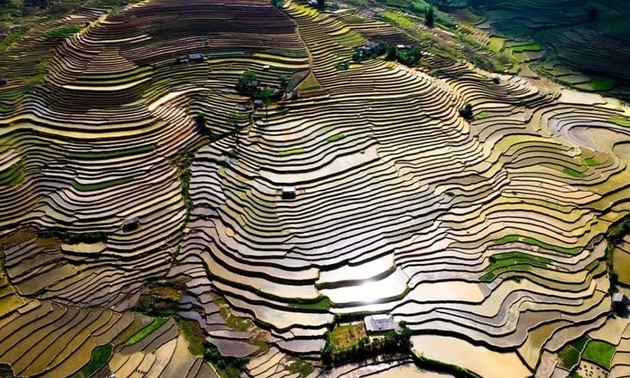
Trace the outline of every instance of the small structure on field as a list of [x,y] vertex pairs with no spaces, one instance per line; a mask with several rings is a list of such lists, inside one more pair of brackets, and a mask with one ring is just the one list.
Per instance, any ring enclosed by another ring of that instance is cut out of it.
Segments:
[[188,55],[189,62],[192,64],[197,63],[203,63],[205,60],[203,54],[199,53],[193,53]]
[[394,320],[390,315],[382,314],[375,315],[371,315],[364,318],[365,327],[368,334],[372,333],[384,333],[389,331],[393,331],[397,330],[397,326]]
[[613,295],[612,301],[613,311],[621,316],[622,316],[626,315],[628,311],[628,306],[630,303],[630,299],[629,301],[628,297],[621,293],[618,292]]
[[293,186],[286,186],[282,188],[282,198],[285,199],[292,199],[296,197],[296,188]]
[[3,77],[0,77],[0,86],[3,86],[7,84],[7,80]]
[[186,55],[182,55],[176,58],[176,64],[188,64],[203,63],[205,60],[204,55],[200,53],[193,53]]

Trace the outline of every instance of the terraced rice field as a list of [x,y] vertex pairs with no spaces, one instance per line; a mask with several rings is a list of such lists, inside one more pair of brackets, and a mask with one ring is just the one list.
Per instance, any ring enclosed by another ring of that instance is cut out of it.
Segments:
[[[236,366],[218,363],[217,354],[232,357],[247,377],[316,376],[344,377],[417,372],[408,356],[383,357],[365,365],[349,362],[324,373],[319,354],[336,319],[385,312],[412,328],[414,350],[488,377],[568,375],[570,368],[559,363],[559,351],[587,333],[592,340],[603,340],[611,304],[605,234],[609,226],[629,213],[629,109],[613,99],[543,86],[514,75],[491,75],[466,63],[450,63],[429,54],[422,59],[440,68],[440,78],[377,58],[339,70],[338,63],[350,61],[355,48],[379,37],[378,27],[348,27],[340,18],[288,0],[280,10],[265,1],[151,0],[110,15],[89,13],[90,25],[62,40],[33,35],[0,56],[9,84],[1,89],[3,110],[0,114],[0,233],[4,265],[0,281],[0,361],[20,376],[89,376],[92,371],[117,376],[227,376]],[[298,99],[281,98],[263,111],[234,89],[242,72],[253,71],[262,82],[275,85],[279,76],[295,77]],[[605,369],[615,377],[628,370],[626,330]],[[40,55],[50,53],[47,69],[37,84],[26,80]],[[174,64],[175,57],[198,51],[207,57],[201,64]],[[459,108],[472,103],[475,115],[470,122],[459,116]],[[391,27],[382,32],[390,40],[406,40]],[[284,187],[295,187],[295,199],[282,198]],[[208,121],[202,131],[194,120],[199,113]]]
[[[515,59],[521,62],[536,61],[535,68],[540,72],[555,78],[562,83],[587,91],[608,92],[627,99],[629,94],[628,69],[626,62],[630,61],[630,56],[626,47],[630,39],[630,32],[626,20],[630,13],[624,0],[601,1],[597,0],[589,1],[568,0],[554,1],[536,0],[514,1],[471,0],[467,3],[472,6],[480,16],[474,23],[491,36],[488,46],[492,49],[499,47],[506,49]],[[506,40],[512,44],[502,45]],[[508,40],[513,38],[518,42]]]

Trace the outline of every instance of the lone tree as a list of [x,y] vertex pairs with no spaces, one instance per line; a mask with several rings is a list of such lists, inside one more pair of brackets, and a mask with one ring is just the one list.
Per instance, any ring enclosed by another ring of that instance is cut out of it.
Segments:
[[471,104],[469,103],[468,103],[462,108],[461,108],[459,112],[462,117],[467,120],[471,120],[473,117],[473,109]]
[[595,21],[597,18],[599,14],[599,8],[593,6],[589,8],[587,17],[587,21]]
[[263,102],[265,109],[265,117],[268,118],[268,106],[270,105],[272,96],[273,96],[275,91],[272,88],[266,87],[262,89],[261,89],[258,95]]
[[429,27],[429,28],[433,28],[435,23],[435,15],[433,6],[430,6],[427,11],[425,18],[425,25]]
[[206,120],[204,114],[200,113],[198,113],[195,118],[195,123],[197,127],[201,130],[202,130],[205,128],[206,124]]
[[289,78],[285,75],[283,75],[278,78],[278,79],[280,83],[280,86],[283,92],[283,96],[286,95],[288,86],[289,84]]

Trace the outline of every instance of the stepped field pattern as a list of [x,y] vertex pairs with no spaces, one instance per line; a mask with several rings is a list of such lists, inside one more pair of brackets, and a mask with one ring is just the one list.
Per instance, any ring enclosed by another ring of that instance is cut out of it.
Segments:
[[[356,48],[374,40],[405,43],[409,37],[380,20],[348,26],[341,17],[289,0],[279,8],[266,1],[150,0],[108,14],[106,8],[78,8],[62,22],[49,24],[49,30],[71,24],[80,26],[64,37],[33,32],[1,54],[0,63],[8,84],[0,88],[0,239],[4,264],[0,279],[0,366],[16,376],[86,377],[97,371],[117,377],[228,377],[233,367],[208,363],[208,344],[222,355],[240,360],[243,374],[254,377],[412,375],[412,359],[406,356],[346,364],[325,373],[319,359],[331,324],[341,319],[386,312],[412,329],[415,353],[463,367],[483,377],[564,376],[576,366],[622,376],[630,372],[630,328],[621,320],[610,323],[611,296],[606,231],[630,212],[630,108],[615,99],[581,93],[510,74],[490,74],[471,65],[427,54],[421,59],[440,71],[440,75],[375,58],[340,69],[338,64],[351,61]],[[274,86],[280,76],[290,77],[290,93],[262,109],[233,89],[244,71],[252,71],[260,81]],[[585,345],[568,350],[578,356],[574,367],[563,364],[563,348],[583,337]],[[174,64],[176,57],[196,52],[206,56],[202,63]],[[476,116],[466,121],[458,112],[470,103]],[[628,239],[616,251],[615,259],[627,259]],[[608,363],[599,362],[598,350],[613,350]],[[283,198],[283,188],[294,188],[296,198]],[[202,131],[194,118],[201,113],[206,121]]]

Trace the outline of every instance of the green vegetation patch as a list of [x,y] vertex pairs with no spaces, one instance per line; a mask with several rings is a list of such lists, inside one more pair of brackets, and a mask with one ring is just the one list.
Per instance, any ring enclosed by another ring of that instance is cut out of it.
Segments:
[[365,21],[364,18],[358,15],[346,15],[341,17],[344,22],[348,24],[359,24],[364,22]]
[[161,327],[167,322],[168,318],[156,318],[147,326],[135,334],[124,343],[128,346],[132,345],[142,340],[149,335]]
[[300,377],[306,377],[310,375],[314,370],[313,366],[309,363],[293,356],[290,360],[287,366],[288,371],[293,374],[299,374]]
[[345,138],[345,135],[342,133],[337,133],[339,134],[335,134],[328,137],[326,139],[327,142],[334,142]]
[[189,351],[193,356],[203,356],[205,352],[204,344],[205,338],[204,332],[196,321],[186,319],[182,319],[177,322],[182,334],[187,342]]
[[592,158],[588,158],[584,159],[584,164],[587,166],[595,166],[601,164],[596,159],[591,157]]
[[568,370],[570,370],[579,363],[580,359],[580,351],[571,345],[567,345],[563,348],[562,348],[558,354],[558,357],[560,366]]
[[9,48],[11,46],[16,43],[26,34],[26,30],[22,30],[18,31],[13,31],[7,34],[1,42],[0,40],[0,52],[2,52]]
[[302,148],[294,148],[296,149],[292,149],[281,151],[279,153],[280,156],[287,156],[301,154],[305,152],[306,151]]
[[404,16],[389,11],[385,11],[380,13],[380,17],[384,19],[386,21],[391,22],[398,26],[403,27],[412,27],[414,24],[414,22],[408,18]]
[[331,302],[329,298],[325,296],[324,295],[321,299],[316,302],[306,303],[294,303],[290,304],[290,307],[309,310],[328,310],[331,306]]
[[606,121],[625,127],[630,127],[630,119],[618,118],[610,118]]
[[0,171],[0,186],[13,186],[18,185],[23,182],[25,177],[23,165],[20,161],[4,170]]
[[534,43],[512,46],[511,48],[514,53],[533,52],[539,52],[543,50],[543,48],[538,42],[534,42]]
[[562,172],[570,176],[578,178],[582,178],[586,176],[585,174],[576,170],[571,168],[565,167]]
[[489,112],[485,111],[483,111],[474,116],[474,119],[477,120],[485,119],[486,118],[490,116]]
[[495,245],[504,245],[510,243],[518,242],[536,246],[549,250],[557,252],[562,253],[573,255],[577,255],[582,251],[582,247],[567,248],[554,245],[546,243],[542,241],[529,237],[514,235],[507,235],[494,242]]
[[96,348],[92,351],[91,358],[87,365],[82,368],[81,371],[74,375],[73,378],[86,378],[91,376],[100,369],[108,362],[111,357],[113,349],[113,345],[108,344]]
[[593,78],[586,84],[594,91],[607,91],[611,90],[616,87],[617,83],[616,81],[611,79],[605,78]]
[[330,340],[333,350],[342,350],[350,348],[355,345],[366,336],[366,331],[363,322],[353,323],[354,324],[339,325],[333,329],[330,335]]
[[486,270],[488,272],[479,279],[484,282],[489,282],[502,273],[510,271],[528,271],[533,267],[546,268],[551,262],[551,260],[543,257],[535,256],[520,252],[509,252],[490,256],[490,264]]
[[75,181],[72,182],[72,186],[76,189],[80,191],[91,191],[100,190],[128,183],[135,179],[132,177],[125,177],[123,178],[115,179],[101,182],[92,184],[82,184]]
[[154,143],[145,145],[132,148],[116,150],[107,151],[91,152],[83,152],[75,151],[67,152],[65,155],[66,158],[79,159],[83,159],[87,160],[92,159],[108,159],[121,157],[133,155],[150,152],[156,149],[157,145]]
[[80,31],[81,29],[82,28],[77,25],[66,25],[68,26],[63,26],[58,28],[47,31],[43,35],[50,38],[55,38],[66,37],[66,36],[74,34]]
[[226,305],[220,307],[219,312],[222,317],[226,322],[226,325],[231,328],[240,331],[244,331],[248,330],[253,327],[254,327],[254,323],[250,319],[238,317],[232,314],[228,306]]
[[605,369],[609,369],[612,358],[616,350],[615,346],[609,343],[603,341],[595,340],[590,340],[587,344],[583,354],[582,358],[598,365]]

